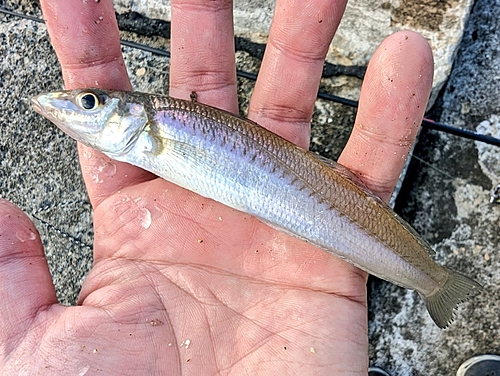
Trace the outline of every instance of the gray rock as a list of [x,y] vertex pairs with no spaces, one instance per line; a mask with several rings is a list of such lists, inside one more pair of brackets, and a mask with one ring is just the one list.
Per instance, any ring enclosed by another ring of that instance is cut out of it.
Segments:
[[[476,279],[485,287],[481,294],[462,305],[455,321],[449,328],[441,331],[432,324],[421,300],[416,294],[376,280],[371,282],[370,327],[371,360],[394,375],[454,375],[460,364],[473,355],[500,352],[500,315],[500,259],[498,254],[500,213],[500,205],[489,204],[491,188],[500,182],[499,164],[500,154],[499,148],[433,132],[424,132],[414,152],[420,160],[414,159],[399,198],[397,208],[435,248],[437,261]],[[455,65],[443,96],[437,103],[441,121],[498,137],[498,120],[500,97],[499,81],[500,57],[499,51],[500,41],[500,1],[478,0],[474,6]]]
[[[367,0],[348,2],[345,15],[328,53],[327,59],[330,63],[350,66],[355,65],[366,66],[375,49],[386,37],[399,30],[408,29],[420,32],[429,42],[433,50],[435,62],[434,85],[431,101],[433,103],[439,91],[448,77],[454,60],[456,48],[459,44],[472,2],[472,0],[432,1],[392,0],[385,1]],[[258,43],[266,43],[276,1],[266,0],[235,0],[234,5],[235,31],[237,35]],[[115,0],[118,13],[134,11],[143,14],[148,17],[171,20],[170,1],[160,0]]]

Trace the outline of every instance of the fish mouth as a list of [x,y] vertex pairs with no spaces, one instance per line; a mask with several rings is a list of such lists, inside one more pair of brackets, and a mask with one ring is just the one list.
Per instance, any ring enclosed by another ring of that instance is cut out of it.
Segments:
[[34,111],[46,118],[50,120],[53,118],[52,114],[50,110],[52,108],[50,99],[47,94],[40,94],[31,98],[32,108],[33,106]]
[[36,112],[46,119],[53,123],[59,128],[68,134],[70,131],[70,129],[60,122],[56,115],[56,112],[54,112],[54,108],[51,102],[51,99],[48,94],[41,94],[31,98],[31,101],[33,109]]
[[31,98],[31,100],[32,106],[35,112],[39,113],[41,115],[45,115],[45,112],[39,100],[39,96],[35,96]]
[[40,94],[31,98],[31,102],[32,104],[33,110],[48,120],[54,123],[59,127],[57,119],[54,113],[54,109],[50,95],[51,94]]

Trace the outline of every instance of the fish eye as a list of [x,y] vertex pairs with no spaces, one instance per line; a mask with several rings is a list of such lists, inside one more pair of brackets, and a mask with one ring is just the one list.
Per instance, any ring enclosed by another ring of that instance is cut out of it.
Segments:
[[100,103],[100,102],[98,98],[95,94],[90,92],[86,92],[79,95],[77,98],[78,105],[82,108],[86,110],[93,110],[97,109]]

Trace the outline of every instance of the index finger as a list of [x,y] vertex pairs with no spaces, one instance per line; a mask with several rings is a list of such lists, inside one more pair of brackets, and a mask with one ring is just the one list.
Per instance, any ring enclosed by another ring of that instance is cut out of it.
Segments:
[[[89,1],[41,0],[41,4],[51,41],[60,62],[66,89],[93,87],[118,90],[131,90],[131,86],[121,52],[119,33],[112,0]],[[128,164],[112,160],[100,152],[79,144],[80,163],[84,180],[91,200],[94,207],[107,197],[124,187],[152,179],[153,175],[141,169]]]

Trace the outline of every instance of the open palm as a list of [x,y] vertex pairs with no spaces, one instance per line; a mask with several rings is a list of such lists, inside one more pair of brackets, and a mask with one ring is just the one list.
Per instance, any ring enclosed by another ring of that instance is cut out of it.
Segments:
[[[269,228],[256,219],[185,190],[127,164],[112,161],[97,151],[79,145],[81,167],[94,208],[94,266],[85,281],[77,307],[61,307],[57,302],[39,238],[21,243],[15,233],[33,233],[33,224],[12,204],[0,201],[0,298],[2,302],[0,342],[1,374],[55,374],[204,374],[367,374],[366,274],[310,245]],[[415,33],[403,32],[390,37],[375,54],[365,79],[356,126],[340,162],[357,172],[368,185],[384,199],[389,197],[423,114],[432,79],[432,58],[426,42]],[[340,19],[346,2],[327,0],[278,0],[271,34],[248,116],[299,145],[307,148],[310,118],[326,51]],[[199,101],[235,112],[237,108],[231,1],[172,1],[172,50],[170,95],[186,98],[195,90]],[[52,41],[60,59],[67,88],[99,86],[109,89],[130,89],[121,54],[111,0],[82,3],[44,0],[42,4]],[[110,165],[115,174],[105,174]],[[104,22],[92,22],[100,16]]]

